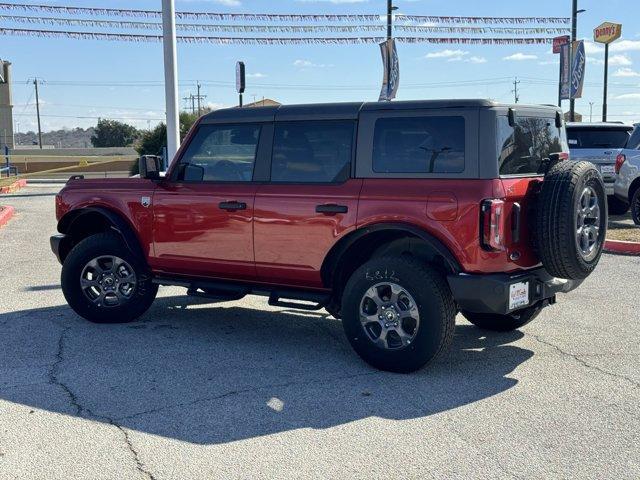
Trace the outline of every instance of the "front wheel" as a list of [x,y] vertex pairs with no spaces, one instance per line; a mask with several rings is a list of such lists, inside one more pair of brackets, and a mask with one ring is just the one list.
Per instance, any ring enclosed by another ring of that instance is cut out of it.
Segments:
[[534,306],[509,314],[496,314],[476,313],[464,311],[461,312],[466,319],[473,324],[482,329],[500,332],[506,332],[515,330],[520,328],[527,324],[536,318],[543,308],[538,306]]
[[345,333],[354,350],[368,363],[378,369],[395,372],[407,373],[419,369],[449,347],[453,337],[456,309],[449,287],[441,274],[423,263],[410,257],[393,256],[372,259],[356,270],[347,283],[343,295],[341,311]]
[[149,308],[157,294],[158,286],[152,283],[151,277],[142,261],[134,256],[118,236],[112,233],[101,233],[89,237],[83,240],[74,247],[64,261],[61,277],[62,290],[67,301],[74,311],[89,321],[97,323],[123,323],[135,320]]

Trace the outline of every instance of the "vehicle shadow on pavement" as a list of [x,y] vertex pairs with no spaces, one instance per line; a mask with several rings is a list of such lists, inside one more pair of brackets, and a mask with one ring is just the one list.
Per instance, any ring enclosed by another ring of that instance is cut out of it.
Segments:
[[523,337],[522,332],[488,333],[468,324],[458,324],[451,352],[417,373],[405,375],[380,372],[367,366],[353,352],[343,334],[340,322],[325,314],[290,311],[259,311],[258,299],[250,303],[257,308],[240,308],[235,304],[208,304],[186,297],[160,297],[146,315],[136,324],[94,325],[76,316],[67,305],[0,314],[0,333],[7,348],[0,352],[0,399],[43,410],[110,423],[133,430],[199,444],[218,444],[299,429],[324,429],[372,417],[401,420],[423,417],[469,404],[506,391],[518,382],[507,375],[533,355],[532,351],[509,344]]

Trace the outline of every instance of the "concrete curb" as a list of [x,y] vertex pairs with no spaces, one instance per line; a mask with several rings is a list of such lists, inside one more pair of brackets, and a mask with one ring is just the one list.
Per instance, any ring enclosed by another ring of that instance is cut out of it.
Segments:
[[0,206],[0,227],[4,226],[13,216],[15,212],[14,208],[10,206]]
[[3,194],[12,193],[19,190],[27,185],[27,180],[25,179],[20,179],[11,184],[11,185],[3,187],[0,187],[0,194]]
[[608,253],[618,254],[623,255],[629,255],[640,256],[640,242],[633,242],[613,240],[606,240],[605,242],[604,251]]

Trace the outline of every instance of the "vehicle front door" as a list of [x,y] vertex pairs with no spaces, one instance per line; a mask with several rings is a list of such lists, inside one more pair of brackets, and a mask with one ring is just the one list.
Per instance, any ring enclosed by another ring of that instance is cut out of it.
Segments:
[[237,124],[200,124],[191,141],[167,180],[161,182],[154,195],[154,255],[152,267],[156,270],[189,275],[236,279],[255,279],[255,269],[252,228],[256,185],[253,181],[254,166],[259,149],[260,139],[264,137],[265,131],[272,128],[271,124],[241,123]]

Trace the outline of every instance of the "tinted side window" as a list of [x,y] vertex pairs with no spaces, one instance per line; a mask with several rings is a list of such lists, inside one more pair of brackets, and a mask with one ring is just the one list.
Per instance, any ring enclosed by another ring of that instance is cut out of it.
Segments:
[[626,146],[630,133],[628,129],[624,129],[604,128],[600,129],[596,128],[568,128],[567,131],[568,142],[571,149],[603,148],[623,148]]
[[373,171],[380,173],[459,173],[464,171],[465,165],[465,121],[463,117],[457,116],[430,116],[428,117],[382,118],[376,121],[374,133],[373,158]]
[[507,117],[498,117],[497,131],[498,143],[500,150],[498,161],[500,175],[514,175],[537,174],[542,160],[551,154],[565,151],[566,138],[562,129],[555,126],[555,118],[529,117],[517,117],[515,127],[510,126]]
[[178,178],[185,181],[245,182],[251,181],[252,177],[260,131],[260,125],[252,124],[244,124],[240,125],[204,125],[200,126],[182,158]]
[[338,182],[346,180],[349,176],[355,121],[309,121],[290,123],[286,122],[276,123],[275,127],[271,171],[271,182],[310,182],[317,183]]

